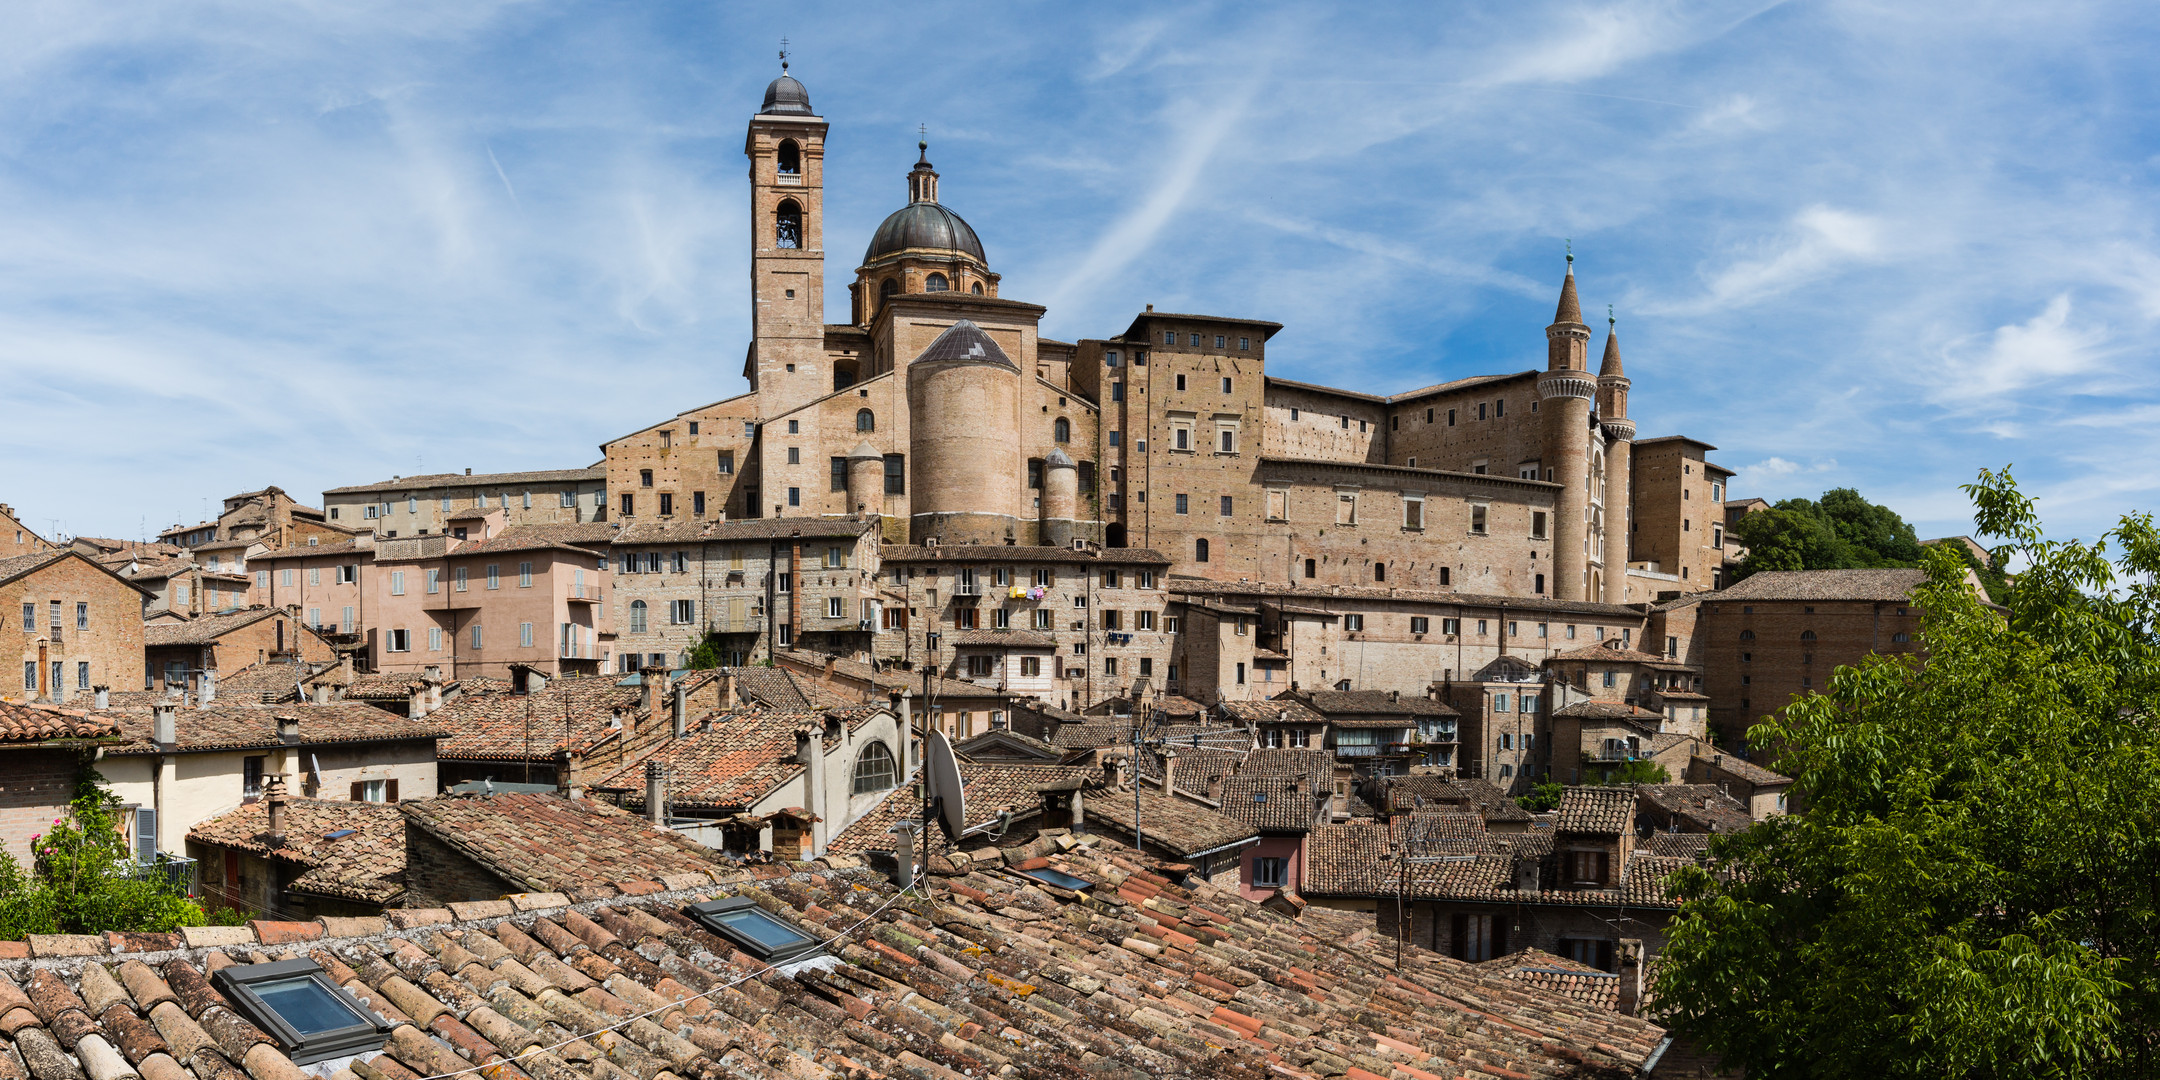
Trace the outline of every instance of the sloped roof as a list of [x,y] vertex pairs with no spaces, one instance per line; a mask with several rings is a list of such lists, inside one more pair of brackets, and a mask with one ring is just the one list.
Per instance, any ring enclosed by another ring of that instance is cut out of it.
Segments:
[[379,482],[326,489],[325,495],[402,491],[420,491],[447,488],[480,487],[496,487],[508,485],[574,482],[604,482],[607,474],[604,466],[578,469],[525,471],[491,474],[430,474],[401,477]]
[[590,799],[567,799],[544,793],[513,793],[488,796],[446,796],[398,805],[407,821],[505,880],[535,892],[571,892],[607,886],[608,882],[707,871],[715,865],[717,853],[666,829],[657,829],[637,816]]
[[1755,823],[1746,806],[1713,784],[1661,784],[1640,786],[1635,789],[1641,799],[1652,804],[1667,817],[1681,825],[1685,832],[1734,833],[1750,829]]
[[0,745],[83,739],[111,739],[121,735],[119,726],[111,717],[77,710],[39,704],[22,704],[0,701]]
[[1741,780],[1758,787],[1792,784],[1792,778],[1755,764],[1734,754],[1726,753],[1696,754],[1708,768],[1726,772]]
[[1219,812],[1267,833],[1306,832],[1314,826],[1318,817],[1321,792],[1316,792],[1311,780],[1303,776],[1241,774],[1224,779]]
[[405,820],[397,804],[297,798],[288,800],[284,843],[273,848],[268,841],[268,805],[264,802],[249,803],[193,826],[188,839],[246,852],[303,869],[286,887],[301,892],[378,904],[386,903],[404,891],[402,879],[406,864]]
[[709,717],[682,737],[672,739],[649,757],[594,783],[594,790],[633,792],[629,803],[636,809],[644,805],[646,762],[657,763],[666,769],[670,806],[705,811],[740,812],[805,769],[797,759],[797,730],[807,727],[822,731],[823,715],[813,711],[771,711],[759,709],[720,713]]
[[1351,718],[1375,716],[1456,717],[1460,715],[1456,710],[1442,702],[1421,696],[1405,695],[1396,696],[1387,691],[1373,690],[1336,691],[1332,690],[1296,691],[1317,712],[1338,723]]
[[209,644],[230,633],[237,631],[274,616],[290,619],[295,628],[301,626],[301,622],[280,608],[254,607],[202,615],[186,621],[166,621],[146,623],[144,629],[145,647],[177,646]]
[[[445,909],[392,910],[383,918],[259,924],[222,930],[223,949],[189,948],[178,933],[39,940],[34,949],[97,946],[95,958],[17,967],[0,984],[14,1043],[35,1059],[37,1077],[115,1075],[107,1061],[158,1061],[145,1075],[206,1080],[250,1074],[298,1075],[274,1043],[222,1004],[205,972],[234,958],[311,956],[381,1010],[395,1028],[383,1050],[361,1053],[351,1067],[363,1076],[436,1076],[509,1053],[547,1080],[736,1076],[761,1080],[834,1075],[935,1078],[1012,1076],[1311,1077],[1314,1068],[1409,1077],[1473,1073],[1535,1077],[1634,1075],[1665,1040],[1659,1026],[1408,945],[1401,966],[1369,917],[1314,908],[1293,920],[1205,882],[1174,883],[1158,863],[1101,840],[1073,853],[1030,844],[1051,867],[1096,883],[1085,897],[1050,890],[991,861],[944,872],[932,896],[898,894],[883,876],[839,859],[793,867],[712,868],[651,879],[617,878],[581,905],[544,893]],[[741,896],[828,944],[831,961],[774,972],[681,914],[683,905],[717,895]],[[607,1051],[553,1049],[565,1006],[577,1005],[577,1030]],[[458,1008],[481,1012],[481,1035],[456,1019]],[[471,1062],[447,1047],[474,1046]]]
[[1308,835],[1302,890],[1313,895],[1376,895],[1388,887],[1392,879],[1392,832],[1388,825],[1355,822],[1344,824],[1323,824]]
[[[962,761],[958,764],[966,805],[965,826],[971,828],[994,821],[1009,810],[1018,819],[1040,811],[1042,790],[1049,787],[1063,787],[1096,774],[1092,767],[994,762],[982,763]],[[904,820],[921,821],[922,807],[911,784],[900,786],[828,842],[830,854],[857,856],[870,852],[894,850],[893,826]],[[1083,795],[1083,811],[1093,804]]]
[[1564,790],[1555,826],[1558,831],[1597,834],[1618,834],[1629,830],[1632,826],[1636,792],[1632,787],[1571,787]]
[[[176,750],[185,753],[287,746],[278,733],[278,718],[291,716],[299,721],[298,746],[416,740],[441,741],[449,732],[435,717],[414,721],[360,702],[319,704],[297,702],[273,706],[220,698],[203,708],[175,710]],[[154,717],[152,707],[115,708],[102,714],[118,723],[126,741],[107,750],[112,755],[154,754],[160,752],[153,740]]]
[[1091,825],[1107,825],[1128,838],[1133,834],[1135,815],[1135,790],[1138,795],[1139,821],[1147,843],[1182,859],[1258,838],[1258,830],[1246,823],[1180,798],[1164,795],[1143,784],[1135,787],[1090,790],[1083,795],[1085,812]]
[[1795,600],[1885,602],[1907,602],[1913,591],[1926,581],[1927,573],[1923,569],[1883,568],[1758,572],[1713,595],[1718,601]]
[[610,724],[618,709],[628,713],[640,709],[642,687],[620,685],[617,677],[605,675],[556,679],[537,692],[525,695],[494,691],[467,694],[429,715],[429,721],[445,727],[452,735],[438,747],[439,758],[465,760],[550,760],[565,749],[583,751],[615,734]]
[[1481,963],[1477,967],[1601,1009],[1617,1010],[1619,1006],[1620,976],[1555,954],[1532,948]]

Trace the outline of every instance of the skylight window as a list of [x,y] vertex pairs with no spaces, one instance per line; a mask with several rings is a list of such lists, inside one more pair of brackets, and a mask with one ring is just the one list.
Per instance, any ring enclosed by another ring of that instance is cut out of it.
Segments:
[[290,1060],[299,1065],[380,1049],[389,1029],[352,995],[334,985],[313,960],[299,959],[259,964],[230,966],[215,973],[213,982],[248,1020],[278,1041]]
[[1081,878],[1058,870],[1047,868],[1019,871],[1022,875],[1047,884],[1072,891],[1083,891],[1091,888],[1093,883]]
[[772,963],[784,962],[820,947],[820,942],[760,909],[753,899],[746,897],[730,897],[689,906],[684,912],[716,933],[728,939],[752,957]]

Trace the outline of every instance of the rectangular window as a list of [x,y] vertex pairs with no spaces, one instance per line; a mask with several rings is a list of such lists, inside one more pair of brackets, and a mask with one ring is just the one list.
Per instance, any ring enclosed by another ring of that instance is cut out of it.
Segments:
[[1107,433],[1107,445],[1111,447],[1117,447],[1121,445],[1121,433],[1117,430],[1112,430]]
[[251,756],[243,758],[243,798],[255,798],[261,796],[266,760],[266,756]]
[[691,599],[678,599],[670,601],[670,622],[679,625],[687,625],[695,622],[695,607],[696,601]]
[[1350,613],[1343,616],[1345,631],[1354,632],[1362,631],[1364,627],[1364,615],[1360,613]]
[[485,568],[486,588],[491,590],[500,589],[500,569],[499,564],[487,564]]
[[1457,416],[1457,410],[1453,409],[1448,409],[1446,415],[1446,425],[1450,427],[1456,426]]
[[1175,509],[1175,513],[1183,515],[1188,513],[1188,495],[1185,493],[1179,493],[1174,496]]
[[336,584],[354,584],[357,580],[357,564],[346,564],[335,567]]
[[1220,507],[1219,512],[1220,516],[1233,516],[1233,497],[1228,495],[1220,496]]
[[90,663],[86,661],[78,661],[77,666],[76,688],[80,690],[87,690],[91,688]]
[[661,493],[658,496],[659,502],[658,513],[664,516],[673,514],[672,493]]
[[1269,520],[1276,521],[1287,520],[1287,491],[1270,489],[1265,493],[1266,501],[1266,515]]
[[24,661],[24,683],[23,687],[25,691],[34,694],[38,688],[38,675],[37,660]]
[[75,606],[75,629],[80,630],[87,630],[89,622],[89,607],[87,602],[77,602]]
[[518,584],[520,588],[530,588],[533,583],[533,562],[520,562],[519,567],[519,580]]
[[847,488],[847,458],[842,456],[829,457],[829,482],[830,490],[834,492],[845,492]]
[[787,572],[781,572],[776,575],[776,592],[783,593],[788,593],[792,591],[792,574]]
[[344,606],[341,613],[340,632],[347,635],[355,633],[355,608],[351,606]]
[[1404,520],[1403,527],[1407,530],[1423,530],[1423,500],[1419,498],[1404,498]]
[[1485,534],[1487,530],[1488,505],[1472,503],[1470,507],[1470,532],[1474,534]]
[[789,487],[787,497],[787,505],[791,507],[800,507],[800,487]]
[[1110,400],[1113,402],[1122,402],[1125,400],[1124,389],[1124,383],[1121,381],[1113,381],[1111,384],[1111,396]]
[[534,623],[524,622],[520,624],[519,643],[521,647],[531,648],[534,644]]
[[1233,388],[1232,379],[1224,376],[1221,380],[1221,392],[1226,395],[1233,393]]
[[1105,657],[1103,664],[1103,673],[1105,676],[1114,677],[1118,674],[1118,659],[1114,657]]
[[1460,618],[1443,618],[1442,623],[1442,633],[1450,635],[1460,635]]
[[625,492],[620,495],[620,513],[626,517],[634,515],[634,496],[630,493]]
[[432,627],[428,629],[427,648],[429,652],[441,652],[443,645],[443,630],[439,627]]
[[1218,426],[1218,451],[1222,453],[1235,453],[1237,448],[1237,434],[1234,428],[1227,426]]
[[993,626],[997,629],[1011,629],[1011,612],[1010,608],[1001,606],[993,611]]
[[405,595],[405,576],[403,571],[392,571],[390,575],[390,592],[392,596]]
[[1122,612],[1115,610],[1106,609],[1101,612],[1102,620],[1102,628],[1106,631],[1122,631]]
[[402,628],[395,628],[388,631],[386,650],[390,652],[405,652],[410,651],[410,644],[409,631]]
[[1152,611],[1141,611],[1135,613],[1135,629],[1142,631],[1152,631],[1156,629],[1156,613]]
[[483,645],[483,629],[481,625],[475,624],[470,629],[470,647],[475,650],[480,650]]
[[1041,673],[1041,658],[1036,656],[1022,656],[1020,660],[1020,676],[1025,677],[1039,677]]
[[1052,628],[1052,615],[1048,609],[1037,609],[1032,612],[1032,625],[1035,630],[1048,630]]
[[1547,513],[1543,511],[1533,511],[1531,515],[1531,537],[1535,539],[1546,539],[1547,525]]
[[1410,620],[1412,634],[1421,635],[1427,633],[1429,628],[1429,617],[1412,616]]
[[906,494],[904,459],[903,455],[889,454],[884,456],[885,493],[889,495]]

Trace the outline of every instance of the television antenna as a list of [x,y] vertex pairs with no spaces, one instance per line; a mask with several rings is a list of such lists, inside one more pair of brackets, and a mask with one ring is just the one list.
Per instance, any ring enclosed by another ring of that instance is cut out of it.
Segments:
[[1132,752],[1130,765],[1132,778],[1134,806],[1133,828],[1135,853],[1141,852],[1144,840],[1141,801],[1141,780],[1139,769],[1143,750],[1157,752],[1182,748],[1211,750],[1240,755],[1248,753],[1254,748],[1254,737],[1248,729],[1237,727],[1210,728],[1196,727],[1192,731],[1173,734],[1166,729],[1167,713],[1162,710],[1151,710],[1143,731],[1143,722],[1136,716],[1129,727]]
[[1411,866],[1476,862],[1479,855],[1464,850],[1466,843],[1461,838],[1444,835],[1442,823],[1432,815],[1423,815],[1413,812],[1394,819],[1403,823],[1395,827],[1401,830],[1396,847],[1397,932],[1395,946],[1395,969],[1401,970],[1403,944],[1407,933],[1406,919],[1407,887]]

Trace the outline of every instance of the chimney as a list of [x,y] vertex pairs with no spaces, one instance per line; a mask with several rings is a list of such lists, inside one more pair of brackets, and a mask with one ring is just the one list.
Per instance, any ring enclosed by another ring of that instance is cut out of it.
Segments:
[[100,684],[94,687],[95,697],[95,708],[101,711],[110,707],[109,696],[109,686]]
[[153,739],[161,750],[171,750],[176,743],[175,705],[169,698],[153,704]]
[[1219,774],[1209,776],[1206,788],[1206,794],[1208,799],[1220,805],[1223,798],[1224,778]]
[[1642,941],[1638,939],[1623,939],[1619,941],[1616,959],[1620,977],[1617,1010],[1624,1015],[1636,1015],[1642,998],[1643,988]]
[[677,680],[673,688],[672,718],[674,738],[682,738],[687,732],[688,690],[685,680]]
[[837,662],[837,654],[826,656],[823,666],[823,679],[829,683],[834,681]]
[[199,704],[206,706],[215,700],[217,679],[217,673],[215,669],[209,669],[201,672]]
[[326,704],[330,703],[332,688],[328,683],[318,683],[314,688],[312,697],[315,704]]
[[912,718],[912,692],[904,690],[895,696],[899,724],[901,751],[899,762],[900,778],[904,780],[913,773],[915,755]]
[[469,466],[464,469],[464,475],[468,476],[472,476],[472,470]]
[[667,820],[666,807],[666,776],[664,768],[656,761],[648,760],[645,766],[646,796],[646,814],[648,821],[656,827],[666,827]]
[[1173,749],[1165,748],[1162,753],[1161,793],[1167,796],[1174,794],[1174,784],[1177,754]]
[[416,720],[423,718],[427,715],[427,689],[425,684],[416,682],[408,685],[408,718]]
[[265,782],[268,823],[267,835],[268,847],[280,848],[284,845],[286,837],[285,831],[288,796],[283,775],[272,775]]
[[1072,833],[1076,835],[1085,835],[1087,831],[1082,789],[1076,787],[1070,792],[1071,828]]
[[824,854],[825,831],[828,827],[825,811],[823,724],[797,729],[798,759],[805,766],[804,781],[806,792],[805,807],[814,820],[810,826],[812,843],[808,857],[815,858]]
[[1391,703],[1399,703],[1401,698],[1401,694],[1399,690],[1389,690],[1389,699]]
[[892,880],[896,887],[904,889],[915,883],[914,822],[903,820],[887,830],[896,838],[894,846],[895,869]]
[[275,718],[276,722],[278,735],[281,741],[287,744],[297,744],[300,740],[300,722],[298,716],[288,715],[280,715]]
[[582,758],[574,753],[566,752],[558,759],[557,776],[557,794],[564,799],[574,801],[583,797],[581,786]]
[[[661,703],[661,696],[666,680],[666,669],[659,667],[646,667],[640,669],[641,683],[641,708],[648,720],[658,720]],[[633,726],[636,722],[634,716],[630,721]]]

